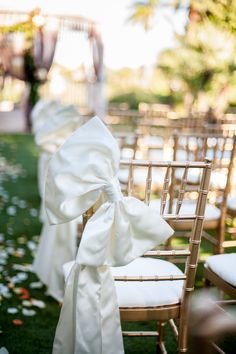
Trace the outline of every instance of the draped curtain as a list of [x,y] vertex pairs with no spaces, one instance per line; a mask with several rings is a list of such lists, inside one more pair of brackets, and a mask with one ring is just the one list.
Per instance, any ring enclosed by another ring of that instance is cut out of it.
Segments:
[[89,98],[88,96],[88,101],[89,109],[101,118],[105,117],[107,103],[105,98],[104,87],[104,83],[103,60],[103,44],[100,33],[96,29],[95,27],[92,27],[90,31],[89,36],[92,51],[93,67],[93,75],[94,73],[93,79],[89,83],[88,92]]
[[[25,47],[25,38],[24,32],[17,32],[13,33],[7,33],[1,34],[0,41],[0,63],[5,75],[10,75],[18,79],[22,80],[27,81],[28,74],[25,69],[24,61]],[[35,31],[32,46],[31,54],[34,61],[36,71],[36,75],[39,70],[43,69],[47,74],[50,69],[52,63],[57,41],[57,31],[51,31],[41,28]],[[46,79],[46,75],[44,79]]]
[[[33,83],[40,84],[46,81],[48,73],[51,67],[56,47],[58,31],[54,30],[48,30],[47,28],[41,27],[42,28],[35,29],[33,33],[33,37],[31,46],[27,48],[27,41],[26,34],[22,32],[3,33],[0,37],[0,67],[2,70],[4,76],[9,75],[13,77],[24,81],[30,85],[30,90],[33,90]],[[26,109],[27,129],[31,128],[30,114],[33,104],[35,103],[32,98],[32,92],[30,92],[26,101]]]
[[[19,29],[14,30],[0,33],[0,69],[3,73],[0,85],[4,86],[4,76],[9,75],[15,78],[22,80],[28,84],[30,91],[26,100],[26,116],[27,126],[30,131],[31,127],[30,113],[32,106],[36,103],[35,94],[39,85],[46,81],[48,73],[51,67],[54,55],[58,37],[58,30],[52,30],[43,25],[40,27],[35,27],[30,21],[17,23],[17,28],[19,24]],[[67,29],[71,29],[88,33],[88,39],[91,45],[92,68],[90,67],[92,75],[88,81],[88,108],[97,114],[102,118],[105,114],[106,110],[106,103],[104,91],[103,53],[103,45],[101,36],[94,23],[90,21],[65,17],[59,19],[59,30],[62,31]],[[27,25],[27,29],[33,31],[29,49],[28,34],[22,30],[21,25]],[[32,84],[34,82],[35,90]]]

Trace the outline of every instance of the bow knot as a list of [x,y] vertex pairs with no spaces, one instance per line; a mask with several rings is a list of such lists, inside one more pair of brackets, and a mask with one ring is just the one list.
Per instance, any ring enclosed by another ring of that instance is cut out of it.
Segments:
[[109,202],[112,203],[119,201],[123,198],[119,182],[116,176],[114,177],[104,185],[104,191]]

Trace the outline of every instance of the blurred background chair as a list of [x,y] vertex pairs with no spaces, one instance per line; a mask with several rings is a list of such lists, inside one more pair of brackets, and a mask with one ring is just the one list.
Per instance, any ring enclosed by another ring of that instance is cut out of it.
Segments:
[[[190,354],[196,354],[200,353],[205,354],[225,353],[223,350],[223,343],[226,338],[235,337],[236,331],[236,323],[235,312],[231,309],[227,308],[214,297],[207,292],[201,291],[196,296],[194,300],[191,304],[191,309],[188,321],[189,323],[189,340],[190,344],[189,351]],[[232,354],[235,348],[232,347]],[[228,350],[227,353],[231,353]]]
[[[232,247],[232,241],[235,246],[236,243],[230,239],[226,239],[227,200],[233,191],[232,177],[236,150],[236,137],[229,137],[220,135],[198,134],[183,134],[176,132],[173,136],[173,160],[177,160],[198,161],[208,157],[212,162],[212,171],[209,192],[209,196],[206,208],[203,237],[213,246],[213,253],[222,253],[225,247]],[[188,170],[188,174],[189,183],[193,186],[198,181],[199,173],[196,169],[193,174]],[[180,177],[181,171],[177,170],[175,175],[172,176],[176,183],[180,185]],[[191,201],[184,207],[191,208]],[[174,192],[171,192],[171,198],[175,198]]]
[[204,265],[204,271],[203,276],[205,281],[205,285],[208,286],[211,284],[217,287],[218,289],[231,297],[236,300],[236,276],[235,268],[236,262],[236,253],[227,253],[225,254],[221,254],[213,255],[207,258]]

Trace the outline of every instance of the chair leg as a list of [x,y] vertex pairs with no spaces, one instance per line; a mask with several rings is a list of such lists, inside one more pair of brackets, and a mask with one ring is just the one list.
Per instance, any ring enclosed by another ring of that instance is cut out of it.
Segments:
[[167,350],[166,352],[164,337],[165,337],[165,328],[166,322],[159,322],[159,327],[158,334],[159,332],[157,345],[156,352],[158,354],[167,354]]
[[180,320],[179,329],[178,346],[178,353],[184,353],[188,352],[188,325],[186,319],[184,321],[183,318],[181,322]]
[[203,287],[205,288],[209,288],[211,283],[210,280],[205,277],[203,279]]

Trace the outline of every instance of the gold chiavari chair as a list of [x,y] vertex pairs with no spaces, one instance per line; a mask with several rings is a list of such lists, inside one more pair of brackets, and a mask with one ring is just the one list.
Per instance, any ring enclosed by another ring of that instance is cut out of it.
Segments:
[[[208,257],[205,262],[204,265],[203,277],[205,286],[208,287],[212,285],[217,288],[220,292],[220,297],[225,294],[231,299],[224,300],[224,303],[232,305],[232,303],[236,304],[236,277],[234,269],[236,262],[236,255],[235,251],[236,243],[235,237],[236,233],[236,228],[233,224],[232,221],[236,216],[236,197],[230,195],[227,198],[226,202],[224,206],[226,215],[231,218],[231,223],[228,227],[228,225],[225,226],[225,234],[233,236],[227,240],[223,239],[223,246],[227,247],[227,253],[213,255]],[[235,165],[232,172],[231,177],[232,182],[235,182],[234,178],[235,170]],[[233,247],[232,252],[228,253],[229,251],[229,247]],[[235,194],[235,184],[232,183],[234,192]]]
[[116,140],[118,143],[119,149],[120,147],[121,158],[126,159],[135,159],[138,152],[138,144],[139,134],[130,132],[113,132],[113,135]]
[[[130,161],[121,161],[120,166],[129,167],[129,178],[126,192],[127,196],[137,195],[137,190],[133,176],[133,171],[138,168],[146,171],[146,177],[139,193],[139,198],[149,204],[152,198],[157,197],[152,178],[155,169],[161,169],[163,173],[162,187],[160,195],[160,213],[165,220],[170,223],[174,230],[183,223],[189,222],[190,228],[190,241],[188,246],[181,250],[174,250],[168,249],[148,251],[144,256],[137,259],[125,266],[111,268],[115,281],[117,296],[120,312],[121,321],[130,321],[135,322],[156,320],[158,331],[138,332],[123,332],[123,336],[140,336],[157,337],[157,343],[162,353],[166,353],[164,338],[165,324],[169,323],[178,342],[178,349],[179,353],[187,352],[187,323],[190,300],[194,287],[204,216],[211,170],[211,165],[210,161],[200,162],[160,162],[134,160]],[[182,213],[182,207],[191,195],[190,190],[187,190],[188,184],[187,171],[199,169],[201,173],[198,183],[198,192],[194,191],[195,201],[195,208],[192,212]],[[175,207],[169,208],[170,194],[172,190],[172,177],[176,169],[182,169],[183,175],[181,186],[177,191],[177,202]],[[178,257],[186,259],[184,272],[176,265],[162,258]],[[91,217],[91,210],[84,217]],[[156,226],[158,231],[158,223]]]
[[[225,239],[226,231],[227,201],[231,191],[232,181],[232,176],[234,165],[234,160],[236,152],[236,136],[231,137],[219,135],[201,134],[182,134],[178,132],[173,135],[174,147],[173,160],[178,160],[198,161],[204,159],[204,157],[209,158],[212,162],[212,171],[209,192],[209,199],[206,206],[203,237],[209,241],[214,247],[215,253],[222,253],[226,247],[236,246],[235,240]],[[197,170],[196,172],[189,176],[189,182],[193,185],[198,181],[199,175]],[[179,184],[178,170],[176,174],[173,178],[175,178],[175,183]],[[210,235],[209,230],[215,231],[215,235]],[[174,194],[172,192],[172,198],[174,198]],[[186,229],[188,228],[186,223]]]
[[212,284],[224,293],[236,300],[236,279],[235,270],[234,272],[236,261],[236,253],[226,253],[224,254],[219,254],[208,257],[205,262],[204,267],[204,272],[203,274],[205,285],[208,286]]
[[110,109],[108,110],[108,114],[105,116],[103,120],[106,125],[113,131],[127,132],[127,130],[132,131],[136,130],[137,122],[141,117],[142,119],[142,114],[139,112],[135,110],[124,109],[117,108],[119,109]]

